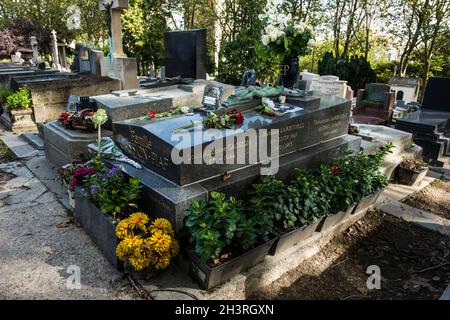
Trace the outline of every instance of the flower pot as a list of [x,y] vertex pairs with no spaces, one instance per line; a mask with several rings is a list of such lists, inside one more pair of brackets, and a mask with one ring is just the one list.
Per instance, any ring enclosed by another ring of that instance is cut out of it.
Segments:
[[234,276],[263,261],[265,257],[268,253],[276,239],[276,238],[248,251],[243,254],[215,267],[211,267],[204,262],[196,255],[194,251],[189,250],[190,264],[190,272],[200,283],[205,289],[210,289],[230,279]]
[[1,115],[0,118],[2,122],[6,127],[7,129],[12,131],[16,133],[29,132],[35,132],[37,129],[36,125],[34,121],[34,115],[32,109],[24,109],[12,110],[6,107],[4,111]]
[[280,65],[280,79],[279,84],[282,85],[287,88],[293,88],[293,87],[297,80],[299,72],[299,63],[298,54],[292,54],[286,58]]
[[406,168],[400,167],[399,166],[397,173],[397,179],[400,184],[402,184],[412,186],[417,186],[423,179],[426,175],[429,169],[430,168],[426,168],[421,171],[411,170]]
[[118,242],[118,240],[115,234],[115,229],[117,224],[112,217],[104,214],[88,199],[86,197],[81,187],[75,187],[75,204],[74,217],[77,222],[85,231],[90,237],[106,258],[116,269],[123,269],[123,262],[117,259],[116,254],[116,249]]
[[279,236],[272,247],[269,253],[271,255],[276,256],[281,254],[290,248],[296,245],[310,237],[315,233],[318,226],[321,220],[319,220],[312,224],[305,226],[299,228],[285,234]]

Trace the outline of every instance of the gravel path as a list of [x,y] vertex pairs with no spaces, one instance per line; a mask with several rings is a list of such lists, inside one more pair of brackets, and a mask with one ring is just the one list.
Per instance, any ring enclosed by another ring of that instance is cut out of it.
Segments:
[[[52,193],[20,162],[0,163],[0,299],[134,299],[138,298],[127,280],[107,262],[83,230],[76,226],[67,210],[60,204]],[[80,281],[76,281],[78,273]]]

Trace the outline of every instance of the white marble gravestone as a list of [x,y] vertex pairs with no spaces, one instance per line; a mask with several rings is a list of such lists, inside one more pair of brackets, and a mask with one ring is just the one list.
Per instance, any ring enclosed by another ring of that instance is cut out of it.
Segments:
[[339,80],[339,77],[331,75],[325,75],[318,78],[312,80],[310,90],[311,90],[343,98],[351,99],[353,92],[349,86],[347,85],[347,81],[343,80]]

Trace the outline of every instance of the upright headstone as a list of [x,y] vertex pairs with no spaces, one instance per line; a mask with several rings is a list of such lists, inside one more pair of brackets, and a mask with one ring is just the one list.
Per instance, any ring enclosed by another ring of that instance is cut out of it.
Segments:
[[59,62],[59,56],[57,39],[56,32],[55,30],[52,30],[51,35],[52,33],[51,40],[52,54],[53,68],[58,69],[56,70],[61,70],[61,66]]
[[30,39],[32,49],[33,53],[33,57],[32,60],[34,66],[38,65],[39,61],[38,43],[36,36],[31,36]]
[[206,29],[194,29],[196,30],[174,31],[165,32],[164,36],[165,54],[165,60],[166,76],[170,78],[178,76],[182,78],[205,79],[207,70],[206,66],[207,62],[206,37]]
[[305,88],[307,91],[311,90],[311,85],[313,80],[318,79],[319,79],[320,75],[308,72],[307,70],[302,71],[304,72],[300,72],[300,76],[303,78],[301,79],[306,81],[306,85]]
[[252,70],[248,70],[244,73],[241,85],[244,86],[255,86],[256,84],[256,73],[254,69],[250,69]]
[[312,90],[335,96],[338,96],[346,99],[349,94],[347,91],[347,81],[339,80],[339,77],[331,75],[325,75],[312,80],[310,88]]
[[107,19],[109,31],[111,51],[110,56],[110,68],[109,77],[121,80],[123,90],[133,89],[138,87],[137,70],[137,63],[135,58],[128,58],[123,50],[121,28],[121,16],[122,10],[128,8],[128,0],[99,0],[99,4],[100,10],[105,11]]

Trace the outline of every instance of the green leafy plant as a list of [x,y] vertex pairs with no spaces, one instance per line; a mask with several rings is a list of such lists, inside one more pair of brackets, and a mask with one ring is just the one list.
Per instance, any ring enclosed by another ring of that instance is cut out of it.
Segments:
[[7,99],[13,92],[7,88],[3,87],[0,87],[0,105],[7,101]]
[[16,92],[9,95],[6,99],[6,103],[8,108],[12,110],[25,109],[27,109],[31,107],[32,102],[30,93],[27,87],[23,86]]
[[120,166],[114,166],[108,169],[104,167],[99,171],[89,177],[87,181],[84,185],[84,191],[88,198],[105,214],[111,215],[115,218],[121,218],[126,217],[137,209],[138,206],[136,202],[139,198],[141,187],[140,182],[138,178],[131,178],[127,179],[123,174]]
[[224,193],[211,192],[209,201],[199,200],[194,200],[189,208],[186,222],[186,226],[189,230],[195,242],[195,253],[207,263],[217,264],[225,247],[230,246],[235,235],[237,228],[239,217],[243,212],[243,203],[230,196],[228,200]]

